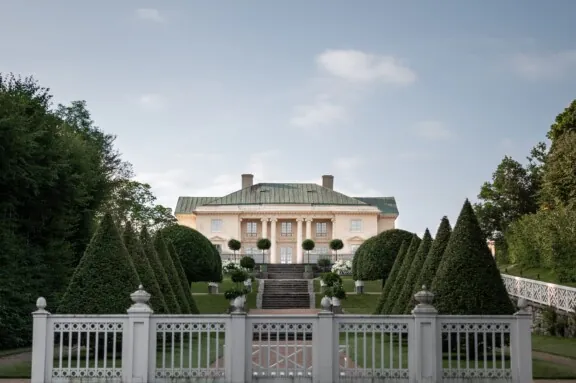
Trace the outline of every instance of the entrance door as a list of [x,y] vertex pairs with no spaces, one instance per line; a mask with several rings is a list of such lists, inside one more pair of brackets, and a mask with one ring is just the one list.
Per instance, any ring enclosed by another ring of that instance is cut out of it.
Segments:
[[280,263],[283,264],[291,264],[292,262],[292,248],[290,247],[281,247],[280,250]]

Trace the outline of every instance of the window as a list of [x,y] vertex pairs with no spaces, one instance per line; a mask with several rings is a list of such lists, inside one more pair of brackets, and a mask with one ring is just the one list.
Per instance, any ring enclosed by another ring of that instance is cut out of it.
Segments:
[[285,237],[289,237],[292,236],[292,223],[290,222],[282,222],[281,225],[281,236]]
[[284,247],[280,248],[280,263],[283,264],[291,264],[292,262],[292,248],[287,247]]
[[256,237],[257,235],[257,222],[249,222],[247,223],[246,236],[249,237]]
[[350,231],[353,232],[361,232],[362,230],[362,220],[358,219],[352,219],[351,222]]
[[317,247],[314,249],[314,253],[320,255],[329,255],[330,253],[329,248],[327,247]]
[[327,235],[327,223],[325,222],[319,222],[317,223],[316,224],[316,237],[326,237]]
[[354,244],[352,245],[350,245],[351,252],[353,255],[357,251],[360,246],[361,245]]
[[211,224],[211,231],[214,232],[220,232],[222,231],[223,221],[220,219],[212,219]]

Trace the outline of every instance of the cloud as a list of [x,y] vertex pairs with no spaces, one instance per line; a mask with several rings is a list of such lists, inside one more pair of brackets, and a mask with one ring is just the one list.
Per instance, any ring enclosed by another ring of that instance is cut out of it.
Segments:
[[355,50],[326,50],[318,55],[315,59],[319,74],[309,81],[317,87],[310,101],[301,103],[294,108],[292,117],[289,122],[293,126],[300,128],[313,129],[345,123],[350,120],[354,103],[361,101],[366,95],[366,91],[377,85],[391,85],[404,86],[414,83],[417,78],[415,72],[393,56],[378,55]]
[[362,163],[362,159],[355,157],[340,157],[342,158],[337,158],[333,160],[333,165],[338,173],[343,173],[352,171],[358,168],[358,166]]
[[573,72],[576,67],[576,50],[561,51],[563,52],[534,54],[517,54],[512,59],[512,65],[514,70],[521,76],[531,80],[536,80],[560,78]]
[[160,14],[159,10],[151,8],[140,8],[135,11],[136,17],[142,20],[150,21],[158,23],[161,23],[165,21],[165,18]]
[[448,139],[452,137],[452,133],[443,122],[434,120],[425,120],[427,121],[422,121],[417,124],[415,133],[419,136],[426,139],[435,140],[444,140]]
[[371,82],[379,82],[404,85],[414,83],[417,77],[415,73],[396,58],[392,56],[387,56],[371,54],[355,50],[327,50],[316,58],[316,62],[319,68],[331,75],[352,82],[368,83]]
[[163,109],[166,105],[166,101],[164,97],[158,94],[150,93],[148,94],[143,94],[138,97],[137,101],[140,106],[146,109],[151,110],[158,110]]
[[346,121],[347,117],[347,110],[342,106],[328,100],[317,99],[314,103],[307,105],[300,105],[294,108],[294,114],[290,121],[291,124],[298,127],[307,128],[320,126],[333,125]]

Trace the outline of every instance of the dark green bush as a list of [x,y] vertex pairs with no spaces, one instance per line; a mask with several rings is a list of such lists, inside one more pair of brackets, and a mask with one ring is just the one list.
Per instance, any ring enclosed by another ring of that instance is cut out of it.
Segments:
[[156,251],[153,240],[150,236],[147,227],[142,227],[140,234],[140,240],[144,249],[144,251],[153,270],[165,300],[167,308],[170,314],[176,314],[180,312],[180,308],[177,301],[174,291],[173,291],[164,266],[159,257]]
[[466,200],[461,211],[443,256],[432,286],[432,291],[435,295],[434,304],[440,314],[453,315],[510,315],[515,311],[503,282],[495,261],[487,245],[486,240],[470,203]]
[[397,278],[390,291],[383,306],[383,314],[399,314],[394,311],[394,307],[403,287],[403,282],[407,277],[408,271],[421,242],[421,239],[415,234],[413,234],[405,256],[398,272]]
[[179,256],[189,283],[196,282],[211,282],[215,275],[218,260],[220,257],[213,245],[206,237],[199,232],[191,228],[181,225],[173,225],[161,230],[163,236],[173,244]]
[[366,249],[361,252],[360,257],[357,262],[357,276],[359,280],[377,280],[382,279],[384,284],[392,268],[402,242],[406,240],[411,240],[413,233],[399,229],[392,229],[383,232],[374,237],[374,240],[368,245]]
[[244,268],[249,270],[253,270],[255,267],[256,264],[255,259],[249,256],[245,256],[241,258],[240,262],[240,266]]
[[144,249],[130,221],[125,224],[123,235],[123,240],[128,252],[131,256],[134,265],[144,288],[151,296],[149,303],[154,312],[160,314],[166,314],[168,311],[166,303],[153,269],[144,251]]
[[110,214],[106,214],[102,220],[73,275],[69,285],[60,302],[58,312],[68,314],[125,314],[131,304],[130,295],[137,290],[140,280],[118,230]]
[[403,287],[398,298],[393,311],[402,314],[409,314],[414,307],[412,300],[414,286],[418,279],[422,270],[422,268],[432,244],[432,238],[428,229],[426,229],[421,242],[415,255],[410,267],[409,267],[406,279],[403,279]]
[[365,254],[371,251],[372,247],[376,241],[376,236],[373,236],[364,241],[355,252],[352,262],[352,278],[355,280],[361,280],[363,275],[359,272],[362,268],[361,262],[365,258]]

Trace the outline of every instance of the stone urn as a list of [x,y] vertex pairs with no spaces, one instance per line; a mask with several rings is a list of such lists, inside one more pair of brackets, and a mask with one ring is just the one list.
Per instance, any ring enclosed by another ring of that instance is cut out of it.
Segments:
[[356,294],[363,294],[364,292],[364,281],[360,280],[356,280],[355,283],[355,290]]
[[333,307],[339,307],[341,306],[341,302],[339,298],[333,297],[331,299],[331,303]]
[[218,283],[213,282],[209,282],[208,285],[208,293],[211,294],[218,294],[219,287]]
[[314,274],[313,269],[311,265],[305,265],[305,269],[303,275],[303,279],[312,279],[314,278]]

